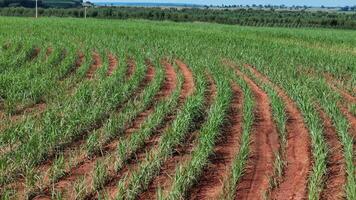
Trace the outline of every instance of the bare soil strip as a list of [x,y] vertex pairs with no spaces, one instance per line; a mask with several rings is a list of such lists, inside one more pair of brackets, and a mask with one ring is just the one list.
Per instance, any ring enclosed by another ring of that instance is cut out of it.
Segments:
[[48,47],[46,50],[45,57],[46,61],[52,53],[53,52],[53,48],[51,47]]
[[85,57],[85,56],[83,52],[78,52],[77,58],[74,65],[76,67],[74,68],[78,68],[83,64]]
[[[146,191],[145,191],[139,195],[138,199],[144,200],[147,199],[156,199],[157,194],[156,193],[158,188],[162,188],[162,191],[166,191],[171,185],[172,181],[172,176],[173,178],[177,166],[191,159],[191,153],[196,145],[196,140],[199,134],[199,130],[204,120],[205,119],[198,119],[193,130],[190,130],[191,133],[186,136],[183,143],[177,146],[173,151],[172,157],[168,158],[165,162],[161,168],[159,173],[152,181]],[[216,86],[213,79],[208,74],[208,89],[206,93],[206,98],[205,105],[207,110],[212,103],[212,102],[216,94]]]
[[5,112],[0,111],[0,120],[7,120],[11,122],[11,124],[15,123],[19,120],[26,115],[30,114],[34,116],[41,115],[39,114],[43,113],[46,108],[46,103],[44,102],[40,102],[38,103],[32,104],[24,107],[15,111],[15,112],[10,115],[3,113]]
[[304,123],[302,115],[293,101],[283,90],[273,83],[264,75],[251,66],[245,65],[248,68],[260,79],[264,82],[272,86],[277,92],[284,102],[287,116],[286,130],[288,135],[287,140],[286,155],[284,155],[286,164],[283,177],[278,188],[275,188],[272,192],[271,199],[302,199],[306,198],[307,192],[308,175],[311,168],[311,145],[308,131]]
[[211,163],[205,169],[202,176],[188,194],[189,194],[189,199],[219,199],[219,195],[221,194],[223,187],[223,181],[230,173],[232,163],[240,147],[240,142],[242,131],[242,117],[243,95],[241,89],[234,83],[232,83],[233,97],[227,119],[228,121],[222,130],[219,140],[216,144],[214,151],[214,155],[212,155],[210,159]]
[[[158,144],[160,138],[164,132],[175,118],[175,114],[171,114],[177,112],[171,112],[168,116],[168,118],[162,127],[161,127],[153,134],[154,136],[152,137],[145,143],[144,148],[137,152],[135,156],[135,160],[131,160],[131,162],[124,168],[123,173],[115,182],[116,183],[125,173],[126,174],[130,175],[133,171],[137,170],[139,164],[143,161],[145,157],[147,152],[156,148]],[[179,60],[175,60],[178,66],[184,77],[184,80],[177,108],[182,106],[186,98],[194,92],[195,87],[193,75],[191,71],[184,62]],[[116,184],[115,184],[105,189],[111,198],[115,198],[117,192],[117,188]]]
[[[71,169],[69,173],[52,186],[53,187],[46,190],[44,195],[42,194],[34,198],[37,199],[50,199],[50,189],[54,189],[57,191],[61,191],[64,198],[67,199],[75,199],[75,195],[74,186],[75,182],[79,180],[80,177],[85,177],[86,186],[92,185],[93,179],[92,172],[95,166],[97,161],[101,161],[103,157],[107,156],[115,151],[119,140],[113,140],[113,141],[105,145],[102,149],[101,155],[96,155],[93,157],[88,157],[82,158],[83,160],[76,166]],[[141,93],[146,85],[153,80],[155,72],[153,66],[148,66],[148,67],[145,79],[142,84],[140,84],[137,94]],[[141,120],[136,120],[135,123],[140,123],[144,118]],[[134,64],[133,62],[130,68],[133,68]],[[82,143],[76,146],[80,146],[84,143]],[[131,70],[133,74],[134,69],[131,69]],[[140,125],[132,125],[138,127]],[[81,141],[84,142],[86,141]]]
[[236,73],[245,80],[251,89],[256,101],[255,114],[255,124],[254,122],[251,138],[252,138],[251,147],[251,155],[248,161],[245,173],[242,178],[240,183],[238,185],[236,199],[262,199],[269,186],[269,179],[273,173],[273,166],[275,158],[275,152],[277,152],[279,148],[278,136],[275,124],[274,124],[271,112],[270,103],[269,99],[266,93],[260,88],[249,78],[238,70],[236,70]]
[[356,117],[349,113],[347,109],[345,108],[341,108],[341,109],[343,113],[346,117],[350,123],[350,131],[354,138],[355,140],[356,138]]
[[98,68],[102,66],[102,61],[99,53],[95,52],[93,52],[92,57],[92,63],[86,75],[87,78],[89,79],[93,79],[96,71]]
[[330,86],[336,91],[339,92],[340,95],[347,101],[351,103],[356,103],[356,97],[353,96],[343,89],[340,88],[335,85],[334,82],[337,82],[334,77],[330,74],[325,74],[325,77]]
[[128,69],[126,73],[126,76],[131,77],[134,72],[136,64],[135,63],[133,59],[131,58],[129,58],[127,59]]
[[42,102],[32,104],[30,105],[24,106],[21,108],[16,110],[11,116],[12,117],[22,117],[20,116],[28,113],[32,113],[34,112],[39,113],[43,111],[46,107],[46,103],[44,101],[40,101]]
[[[85,60],[85,54],[83,52],[79,51],[78,50],[76,59],[75,61],[68,71],[66,73],[61,79],[62,82],[65,78],[66,78],[70,76],[76,72],[76,70],[82,66]],[[68,53],[65,51],[63,51],[63,54],[65,55]],[[69,90],[71,91],[74,88],[70,88]],[[71,93],[73,92],[69,92]]]
[[[139,149],[133,156],[133,157],[129,159],[127,164],[125,166],[119,173],[114,175],[108,182],[104,189],[105,193],[112,199],[115,198],[117,191],[117,183],[125,174],[129,174],[133,170],[137,168],[139,163],[143,160],[145,156],[147,151],[154,148],[157,144],[160,137],[163,133],[166,128],[171,124],[175,117],[175,112],[171,112],[165,119],[164,123],[159,127],[157,129],[151,138],[148,139],[143,146],[143,148]],[[165,60],[161,62],[165,67],[166,71],[165,72],[165,81],[161,89],[154,98],[156,102],[163,100],[169,97],[177,86],[177,76],[175,71],[172,65]],[[139,125],[144,121],[139,119],[140,120],[135,120],[134,124],[124,132],[125,138],[129,138],[132,134],[134,132],[139,129]],[[154,107],[152,106],[143,112],[141,116],[144,116],[144,118],[140,117],[139,118],[145,119],[148,115],[154,111]]]
[[29,52],[27,59],[28,61],[32,61],[36,59],[40,53],[41,51],[41,49],[37,47],[33,49]]
[[109,67],[107,72],[107,76],[111,76],[118,66],[118,61],[116,57],[116,56],[111,53],[108,54],[109,63]]
[[326,142],[327,142],[329,149],[328,153],[327,174],[325,182],[325,187],[321,195],[321,199],[329,200],[344,199],[345,195],[343,186],[345,185],[346,181],[346,165],[344,157],[342,152],[343,150],[342,145],[339,140],[335,129],[330,118],[324,112],[320,110],[320,115],[323,121],[324,130]]
[[194,92],[195,88],[194,78],[192,73],[191,71],[186,64],[182,61],[178,59],[177,58],[176,62],[179,68],[182,72],[185,79],[183,85],[183,91],[181,96],[179,97],[182,99],[184,99],[189,96]]

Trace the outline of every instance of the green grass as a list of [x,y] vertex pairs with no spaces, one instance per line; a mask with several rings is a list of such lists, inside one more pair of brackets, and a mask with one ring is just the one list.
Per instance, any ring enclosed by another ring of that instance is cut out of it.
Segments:
[[[168,195],[174,199],[184,196],[199,178],[208,162],[226,116],[225,112],[229,103],[231,81],[236,82],[243,91],[242,136],[239,150],[235,155],[230,177],[225,178],[221,198],[234,199],[237,186],[243,175],[250,154],[249,149],[251,128],[254,121],[254,99],[246,83],[231,70],[224,71],[225,67],[220,61],[227,58],[238,64],[248,63],[264,74],[293,100],[300,111],[310,135],[312,167],[308,181],[308,199],[319,199],[324,190],[327,175],[329,150],[324,133],[325,129],[318,111],[319,106],[331,120],[343,149],[341,153],[346,163],[346,182],[343,186],[346,199],[353,200],[356,195],[354,139],[351,132],[351,125],[340,108],[345,100],[328,86],[322,74],[327,73],[343,79],[342,90],[351,92],[356,86],[356,32],[352,30],[264,28],[198,23],[155,22],[142,20],[113,20],[44,18],[38,19],[0,17],[0,150],[0,192],[8,199],[14,193],[8,186],[22,178],[28,195],[44,185],[38,186],[37,170],[46,160],[55,160],[50,171],[54,182],[61,179],[75,162],[61,157],[69,145],[82,138],[84,151],[95,159],[103,146],[112,140],[120,138],[118,149],[115,153],[115,163],[103,157],[104,164],[98,163],[91,175],[96,178],[91,189],[78,177],[74,189],[79,197],[83,197],[94,191],[102,191],[114,168],[119,171],[124,167],[130,157],[140,149],[146,140],[156,133],[156,129],[168,114],[176,116],[160,139],[157,148],[148,152],[146,160],[137,163],[139,169],[117,183],[126,198],[135,198],[150,184],[177,145],[185,142],[184,138],[195,125],[196,120],[204,113],[204,119],[199,131],[198,142],[191,155],[192,161],[177,166],[173,187]],[[182,84],[182,75],[179,75],[179,85],[167,100],[154,102],[153,97],[164,83],[163,71],[159,63],[162,59],[173,60],[177,58],[183,60],[193,72],[196,85],[195,93],[177,107]],[[271,101],[271,111],[278,129],[281,147],[275,162],[275,177],[280,177],[283,167],[283,154],[286,143],[285,123],[287,119],[283,103],[275,90],[269,84],[264,84],[249,72],[241,68],[243,72],[256,82],[268,95]],[[121,138],[127,124],[133,124],[138,114],[151,106],[155,109],[131,137]],[[204,105],[206,82],[204,75],[207,71],[212,74],[217,85],[217,95],[206,111]],[[154,61],[157,76],[152,83],[145,85],[140,95],[132,95],[142,82],[147,69],[145,65],[146,58]],[[100,54],[103,64],[91,81],[85,78],[92,62],[91,56],[94,51]],[[110,77],[106,76],[109,51],[118,57],[119,67]],[[126,76],[126,58],[135,58],[137,68],[129,80]],[[40,102],[45,102],[46,108],[38,113],[18,112]],[[85,55],[84,63],[77,69],[72,68],[79,51]],[[41,48],[40,54],[32,60],[27,59],[34,48]],[[355,105],[348,101],[350,114],[356,115]],[[65,199],[62,193],[54,191],[52,196]],[[49,47],[54,49],[46,60],[45,51]],[[271,180],[272,187],[278,187],[277,179]],[[158,191],[162,198],[166,196],[165,191]],[[120,111],[115,110],[119,105],[123,106]]]

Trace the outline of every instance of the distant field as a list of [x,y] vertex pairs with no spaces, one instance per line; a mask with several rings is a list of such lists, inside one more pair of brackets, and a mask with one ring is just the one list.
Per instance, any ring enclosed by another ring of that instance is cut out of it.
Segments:
[[356,199],[356,143],[356,30],[264,28],[197,23],[156,22],[140,20],[107,20],[63,18],[43,18],[37,19],[0,17],[0,199],[281,199]]
[[[124,6],[93,7],[87,8],[87,18],[116,19],[144,19],[160,21],[189,22],[204,22],[224,24],[249,26],[268,27],[309,28],[324,28],[347,29],[356,30],[356,12],[352,11],[345,12],[331,11],[315,11],[272,9],[240,8],[236,9],[232,8],[228,9],[220,8],[198,8],[193,5],[189,5],[183,8],[184,4],[180,4],[175,7],[174,4],[139,4],[131,3]],[[47,2],[45,7],[51,7],[50,9],[46,8],[40,8],[38,12],[40,17],[71,17],[84,18],[84,8],[77,4],[51,4]],[[0,16],[14,16],[31,17],[35,16],[35,8],[10,7],[0,8]],[[76,7],[74,8],[60,8],[66,5],[69,7]]]

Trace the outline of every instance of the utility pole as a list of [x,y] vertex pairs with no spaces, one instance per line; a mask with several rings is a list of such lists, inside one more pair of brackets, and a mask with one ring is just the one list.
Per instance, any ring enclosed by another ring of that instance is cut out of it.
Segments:
[[84,9],[85,7],[84,16],[86,20],[87,17],[87,7],[85,5]]
[[36,9],[35,13],[36,11],[36,18],[38,18],[38,0],[36,0],[36,6],[35,11]]

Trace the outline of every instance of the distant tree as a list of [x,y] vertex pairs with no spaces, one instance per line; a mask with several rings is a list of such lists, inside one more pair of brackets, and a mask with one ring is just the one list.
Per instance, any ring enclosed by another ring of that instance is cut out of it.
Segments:
[[350,7],[348,6],[344,6],[346,7],[342,7],[341,10],[342,11],[349,11],[350,9]]
[[[223,9],[213,9],[217,7],[213,5],[212,9],[188,8],[181,9],[175,8],[154,8],[132,7],[96,7],[88,10],[87,16],[101,18],[114,18],[116,19],[139,18],[155,20],[187,21],[195,21],[212,22],[228,24],[234,24],[256,26],[271,26],[294,27],[330,27],[356,29],[356,14],[348,14],[333,12],[333,13],[322,11],[314,12],[300,11],[274,10],[275,7],[278,8],[284,7],[282,5],[278,6],[268,5],[269,9],[261,10],[257,10],[250,8],[250,6],[241,6],[241,9],[228,9],[227,7]],[[71,17],[83,17],[83,9],[79,8],[61,9],[63,8],[52,8],[50,9],[40,9],[41,15],[46,16]],[[8,7],[6,8],[0,8],[0,16],[34,16],[34,9],[21,7],[21,8]],[[356,6],[354,6],[349,8],[349,10],[355,10]],[[234,7],[232,4],[230,7]]]

